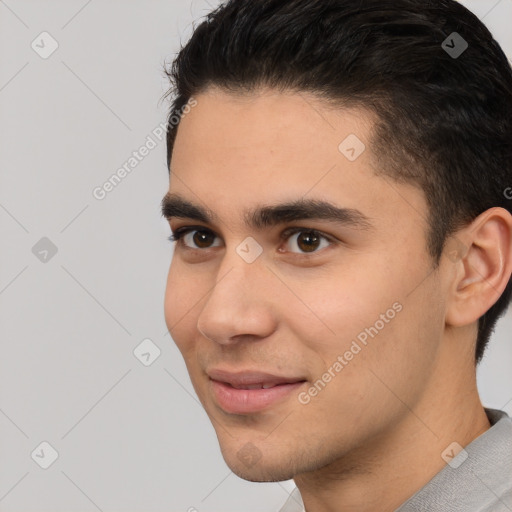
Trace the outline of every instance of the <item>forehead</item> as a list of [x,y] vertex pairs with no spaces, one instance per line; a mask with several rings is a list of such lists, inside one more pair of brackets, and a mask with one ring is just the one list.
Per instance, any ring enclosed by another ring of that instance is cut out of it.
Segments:
[[301,160],[305,157],[309,160],[317,161],[320,152],[333,163],[338,160],[340,153],[338,147],[340,142],[351,134],[368,141],[373,123],[373,115],[365,109],[336,108],[306,92],[280,92],[270,89],[261,89],[254,93],[233,94],[217,89],[210,89],[195,97],[197,103],[188,114],[184,115],[179,125],[172,160],[180,159],[180,150],[186,151],[188,160],[194,156],[204,158],[207,153],[212,157],[224,157],[224,161],[249,159],[257,155],[260,159],[250,161],[252,167],[272,157],[277,160],[281,158]]
[[[368,218],[382,216],[399,206],[403,208],[404,195],[414,194],[415,188],[396,184],[396,188],[412,189],[390,194],[388,183],[375,173],[379,158],[371,152],[371,132],[374,122],[372,115],[364,109],[336,109],[308,93],[279,92],[267,89],[253,94],[235,95],[215,88],[195,96],[197,103],[181,120],[175,142],[172,159],[169,191],[196,203],[201,203],[219,214],[228,217],[241,212],[257,204],[275,204],[303,199],[325,200],[345,208],[360,209]],[[418,198],[405,197],[409,204],[417,202]],[[426,204],[417,204],[417,208],[424,209]]]

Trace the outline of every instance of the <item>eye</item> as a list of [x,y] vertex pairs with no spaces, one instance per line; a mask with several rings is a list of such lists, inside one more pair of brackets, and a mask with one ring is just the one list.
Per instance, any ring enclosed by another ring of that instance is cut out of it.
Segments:
[[169,241],[176,242],[190,249],[207,249],[213,247],[221,246],[222,243],[213,244],[213,242],[217,236],[211,231],[205,228],[197,229],[190,227],[178,228],[174,233],[169,236]]
[[328,237],[315,230],[300,228],[293,228],[284,231],[281,235],[281,238],[288,240],[289,247],[291,248],[290,252],[294,253],[305,254],[317,252],[333,243]]
[[[323,249],[336,243],[334,240],[316,230],[297,227],[287,229],[280,234],[280,238],[287,243],[289,249],[278,249],[279,253],[288,252],[305,255],[318,252]],[[208,229],[200,226],[194,227],[177,228],[169,237],[170,242],[176,242],[188,249],[195,250],[202,250],[222,246],[222,241],[215,233]]]

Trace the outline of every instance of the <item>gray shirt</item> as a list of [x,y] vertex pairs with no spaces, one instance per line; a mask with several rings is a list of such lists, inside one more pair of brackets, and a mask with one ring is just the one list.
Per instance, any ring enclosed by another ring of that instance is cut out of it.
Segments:
[[[492,427],[474,440],[452,459],[447,464],[435,477],[398,508],[396,512],[512,512],[512,420],[505,412],[492,409],[485,409]],[[306,512],[299,492],[296,487],[279,512]]]

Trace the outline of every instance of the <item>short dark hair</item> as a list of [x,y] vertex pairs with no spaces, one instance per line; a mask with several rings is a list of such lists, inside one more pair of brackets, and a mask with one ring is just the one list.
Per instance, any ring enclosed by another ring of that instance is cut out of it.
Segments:
[[[262,85],[283,91],[309,92],[334,105],[365,108],[376,114],[371,146],[379,161],[379,173],[398,181],[411,183],[423,189],[427,201],[429,231],[426,235],[428,250],[437,267],[448,237],[492,206],[512,210],[506,191],[512,184],[512,70],[506,56],[487,28],[473,13],[454,0],[229,0],[216,8],[195,28],[191,37],[166,72],[171,84],[168,94],[174,94],[168,121],[167,142],[167,163],[169,168],[178,125],[170,117],[181,110],[192,97],[212,85],[233,93],[250,93]],[[495,304],[479,320],[475,359],[479,363],[498,318],[506,311],[512,295],[512,279]],[[455,47],[453,32],[457,32],[469,45],[459,57],[447,50]]]

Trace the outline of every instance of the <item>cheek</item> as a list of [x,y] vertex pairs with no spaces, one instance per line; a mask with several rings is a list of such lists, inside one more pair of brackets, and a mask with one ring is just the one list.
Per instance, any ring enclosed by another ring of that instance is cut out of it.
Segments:
[[183,270],[177,262],[173,261],[170,267],[167,280],[164,302],[164,314],[167,327],[174,341],[185,357],[185,352],[190,349],[191,339],[190,334],[194,330],[197,323],[196,319],[198,302],[201,296],[201,290],[198,282],[188,278]]
[[[386,320],[393,322],[399,315],[393,307],[400,295],[392,282],[382,282],[382,275],[389,276],[389,273],[375,271],[376,266],[374,261],[372,264],[361,264],[359,268],[340,268],[325,275],[315,276],[314,281],[300,282],[294,286],[297,296],[301,298],[301,303],[292,300],[288,300],[286,324],[294,327],[294,334],[314,352],[323,358],[325,362],[350,349],[351,343],[361,332],[363,341],[365,330],[378,322],[379,331],[387,328],[388,324],[381,324],[380,315],[389,311]],[[372,272],[360,269],[374,268]]]
[[366,404],[378,408],[383,406],[390,407],[396,400],[395,393],[406,403],[414,403],[420,395],[433,370],[443,334],[444,321],[442,301],[434,298],[441,295],[435,279],[427,280],[412,293],[408,280],[390,279],[389,275],[385,282],[375,279],[373,290],[359,288],[354,284],[350,297],[343,295],[341,306],[330,310],[332,325],[337,334],[336,340],[329,348],[328,357],[322,357],[328,368],[341,355],[346,362],[340,374],[344,376],[332,387],[341,390],[348,401],[352,398],[361,405]]
[[[436,350],[436,341],[442,334],[442,305],[432,307],[433,297],[439,294],[435,279],[425,279],[426,270],[422,267],[404,268],[396,263],[400,259],[396,256],[394,267],[383,258],[360,265],[359,270],[352,268],[350,272],[343,269],[317,279],[314,286],[309,283],[302,283],[296,288],[298,296],[307,298],[304,302],[307,307],[296,304],[289,306],[287,323],[292,326],[296,337],[302,341],[314,366],[316,373],[332,366],[339,356],[346,354],[351,367],[385,368],[386,373],[400,372],[408,374],[433,358]],[[411,294],[415,282],[423,283]]]

